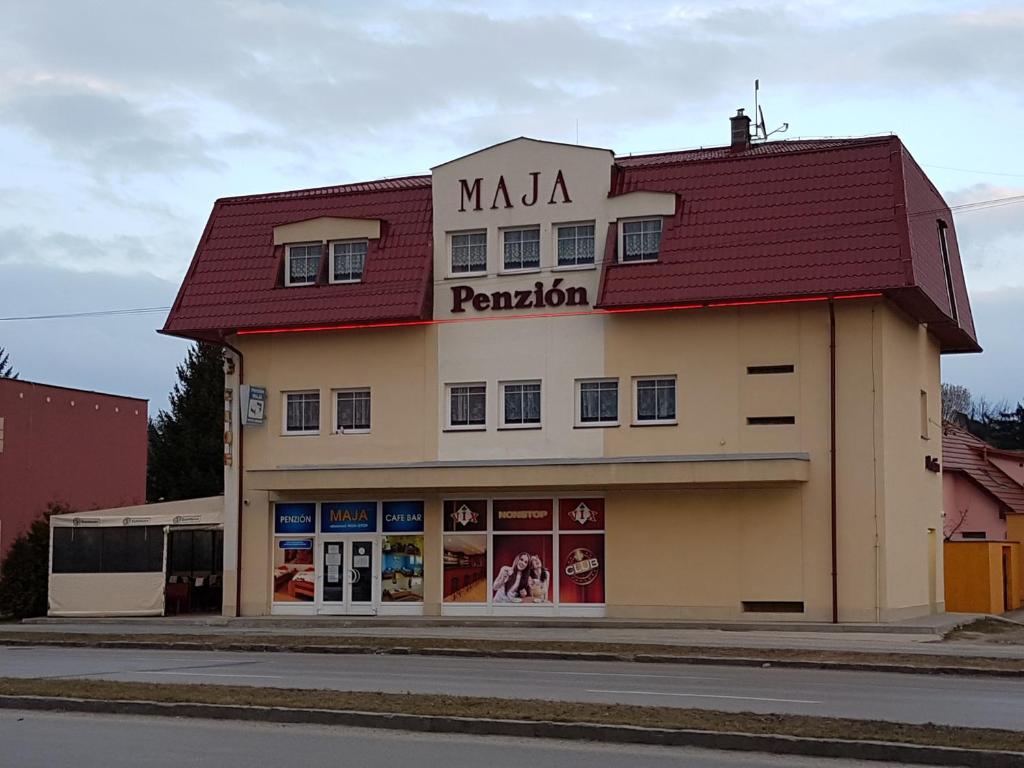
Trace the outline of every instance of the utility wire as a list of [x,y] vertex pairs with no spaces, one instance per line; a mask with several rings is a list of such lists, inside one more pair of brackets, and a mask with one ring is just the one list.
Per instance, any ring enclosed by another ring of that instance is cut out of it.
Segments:
[[9,317],[0,317],[0,323],[8,323],[16,321],[29,321],[29,319],[64,319],[70,317],[97,317],[124,316],[136,314],[152,314],[156,312],[165,312],[171,307],[167,306],[144,306],[131,309],[99,309],[89,312],[63,312],[56,314],[27,314]]

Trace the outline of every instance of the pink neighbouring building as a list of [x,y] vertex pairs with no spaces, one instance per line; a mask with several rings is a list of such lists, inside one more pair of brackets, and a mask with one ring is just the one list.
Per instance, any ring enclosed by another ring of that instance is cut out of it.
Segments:
[[1024,452],[1006,451],[990,446],[964,429],[948,423],[943,426],[943,494],[945,516],[945,535],[948,540],[1005,540],[1007,536],[1007,515],[1024,514]]
[[142,504],[146,495],[147,433],[147,400],[35,383],[17,379],[0,379],[0,561],[15,538],[44,512],[48,504],[57,502],[77,511]]

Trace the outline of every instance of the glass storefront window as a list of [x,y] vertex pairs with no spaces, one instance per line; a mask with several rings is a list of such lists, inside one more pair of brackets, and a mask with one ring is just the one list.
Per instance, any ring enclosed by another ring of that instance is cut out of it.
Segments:
[[274,543],[274,589],[273,598],[274,602],[299,603],[313,603],[315,596],[315,570],[313,552],[313,538],[297,538],[295,539],[276,539]]
[[422,602],[424,594],[423,589],[423,535],[384,535],[382,539],[381,582],[381,602]]

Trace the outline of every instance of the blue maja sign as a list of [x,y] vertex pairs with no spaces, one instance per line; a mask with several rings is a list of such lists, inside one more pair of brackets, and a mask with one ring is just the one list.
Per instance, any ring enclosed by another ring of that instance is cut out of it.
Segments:
[[326,502],[321,504],[321,533],[375,532],[377,528],[376,517],[377,507],[376,502]]
[[315,511],[316,505],[312,503],[284,503],[275,505],[274,534],[311,534],[315,532]]
[[384,501],[383,506],[383,529],[384,533],[419,532],[423,531],[424,515],[424,505],[422,501]]

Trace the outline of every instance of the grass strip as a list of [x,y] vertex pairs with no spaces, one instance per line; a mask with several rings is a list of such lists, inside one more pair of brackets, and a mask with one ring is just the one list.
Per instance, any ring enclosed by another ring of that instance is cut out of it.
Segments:
[[508,646],[496,645],[494,640],[429,637],[385,637],[342,635],[290,635],[221,633],[204,635],[170,634],[107,634],[40,632],[0,632],[0,643],[52,645],[72,644],[78,647],[102,647],[118,643],[150,643],[156,646],[169,643],[194,643],[197,650],[276,650],[300,652],[315,645],[320,651],[329,648],[358,648],[385,651],[403,647],[413,652],[429,649],[464,649],[489,654],[499,651],[543,651],[559,653],[587,653],[612,654],[627,661],[636,655],[693,656],[728,659],[733,658],[755,659],[766,662],[781,661],[899,665],[927,670],[937,667],[963,667],[992,670],[1024,671],[1024,660],[992,657],[964,657],[934,654],[815,650],[803,649],[681,646],[664,644],[609,643],[579,641],[516,641]]
[[[517,700],[513,708],[514,719],[746,733],[753,734],[775,734],[813,738],[881,741],[917,745],[1024,752],[1024,733],[1005,730],[794,715],[745,713],[614,704],[574,703],[539,700]],[[221,704],[309,709],[350,710],[378,713],[465,717],[498,720],[510,718],[510,702],[506,699],[445,695],[376,693],[211,685],[132,683],[96,680],[0,678],[0,695],[31,696],[173,703]]]

